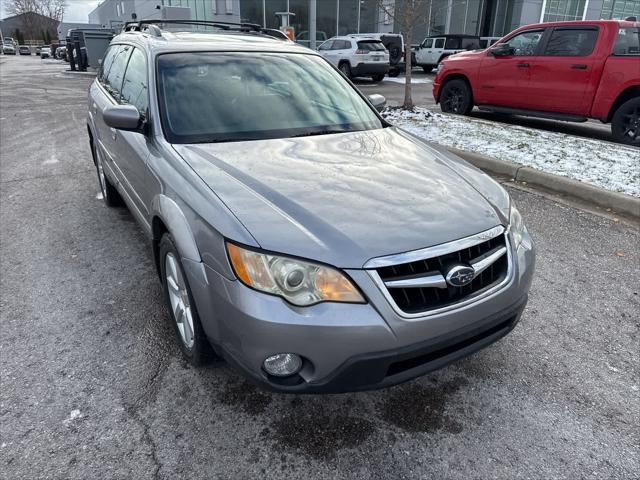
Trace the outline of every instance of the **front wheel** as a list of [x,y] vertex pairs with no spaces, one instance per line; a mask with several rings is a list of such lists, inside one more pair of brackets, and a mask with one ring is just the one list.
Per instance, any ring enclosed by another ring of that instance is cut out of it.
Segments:
[[429,65],[426,65],[422,66],[424,73],[428,73],[432,72],[432,71],[434,67]]
[[375,82],[379,82],[383,80],[385,75],[383,74],[379,74],[381,75],[374,75],[372,76],[372,80]]
[[181,350],[184,356],[192,365],[197,366],[204,364],[210,355],[211,348],[201,325],[199,317],[187,279],[184,273],[180,256],[170,234],[166,233],[161,239],[159,247],[160,264],[166,305],[172,319]]
[[440,95],[441,110],[446,113],[451,113],[465,115],[469,114],[473,108],[473,105],[471,91],[467,83],[463,80],[456,79],[450,81],[445,84]]
[[611,127],[613,137],[619,142],[635,146],[640,146],[640,96],[629,100],[622,104],[616,111],[613,117]]

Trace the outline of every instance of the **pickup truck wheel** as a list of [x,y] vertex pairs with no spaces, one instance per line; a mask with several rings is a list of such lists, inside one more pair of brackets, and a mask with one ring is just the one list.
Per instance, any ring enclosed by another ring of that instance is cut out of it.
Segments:
[[611,127],[613,136],[617,141],[631,145],[640,146],[640,96],[629,100],[622,104],[616,111],[613,117]]
[[109,207],[114,207],[121,206],[123,202],[121,197],[117,190],[109,180],[104,170],[102,155],[95,147],[94,143],[91,142],[92,153],[94,158],[95,163],[100,187],[104,203]]
[[161,239],[159,247],[160,263],[166,306],[172,319],[181,350],[184,356],[192,365],[197,366],[204,364],[209,357],[211,350],[201,324],[188,282],[183,269],[179,254],[170,234],[165,233]]
[[383,80],[385,75],[383,74],[379,75],[374,75],[372,76],[372,80],[375,82],[379,82]]
[[466,115],[473,109],[473,103],[470,89],[465,81],[456,79],[446,82],[440,95],[441,110],[446,113],[450,113]]
[[422,66],[424,73],[428,73],[432,72],[432,71],[434,67],[429,65],[426,65]]
[[349,63],[345,61],[346,62],[342,62],[339,66],[339,69],[346,77],[350,79],[351,77],[351,69]]

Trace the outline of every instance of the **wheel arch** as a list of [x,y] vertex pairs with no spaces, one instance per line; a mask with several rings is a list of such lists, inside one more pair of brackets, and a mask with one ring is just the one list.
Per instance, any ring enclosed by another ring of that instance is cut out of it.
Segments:
[[191,228],[182,210],[174,200],[163,194],[155,196],[152,202],[152,217],[151,226],[153,254],[157,272],[160,274],[159,244],[162,237],[165,233],[170,233],[180,254],[184,258],[197,262],[202,262],[201,257]]
[[467,85],[471,94],[471,100],[474,105],[474,95],[471,83],[468,77],[461,73],[450,73],[442,80],[441,85],[438,92],[438,97],[436,100],[438,103],[440,100],[441,93],[447,83],[453,80],[463,80]]
[[640,97],[640,85],[635,85],[627,88],[621,92],[613,103],[607,116],[606,122],[608,123],[612,121],[614,115],[617,110],[622,104],[631,99],[636,97]]

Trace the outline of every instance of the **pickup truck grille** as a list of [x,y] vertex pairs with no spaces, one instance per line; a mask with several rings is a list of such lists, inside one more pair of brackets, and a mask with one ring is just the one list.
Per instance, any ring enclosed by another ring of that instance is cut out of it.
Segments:
[[[379,267],[376,271],[392,299],[400,310],[409,314],[415,314],[450,306],[481,295],[504,281],[507,277],[509,265],[508,245],[504,233],[500,235],[465,248],[441,255],[401,264]],[[473,280],[463,286],[454,286],[445,280],[450,270],[457,265],[473,268]]]

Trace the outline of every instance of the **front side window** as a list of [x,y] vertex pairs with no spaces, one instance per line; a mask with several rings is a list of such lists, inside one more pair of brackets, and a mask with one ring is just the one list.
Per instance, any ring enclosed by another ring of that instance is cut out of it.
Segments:
[[536,50],[544,32],[543,30],[537,30],[535,31],[531,31],[523,32],[513,37],[506,42],[509,46],[513,48],[515,56],[532,56],[536,54]]
[[640,56],[640,28],[619,28],[616,40],[614,45],[613,54],[616,56]]
[[165,136],[171,143],[200,143],[282,138],[383,128],[378,116],[348,82],[323,59],[315,56],[302,54],[263,54],[259,57],[249,54],[231,54],[206,52],[159,55],[157,64],[160,111]]
[[591,54],[595,46],[598,35],[598,29],[566,29],[556,28],[552,33],[545,48],[544,55],[549,56],[586,56]]
[[334,41],[330,40],[323,43],[322,44],[318,49],[320,51],[322,51],[331,50],[333,45]]
[[135,106],[141,114],[146,115],[148,104],[148,88],[147,71],[145,55],[141,50],[134,48],[129,60],[124,77],[121,93],[121,101]]
[[130,46],[120,45],[114,56],[114,58],[110,68],[104,79],[103,83],[108,92],[118,101],[120,100],[120,91],[122,84],[122,80],[129,56],[132,49]]
[[[103,82],[110,68],[116,53],[120,47],[119,45],[113,45],[108,48],[104,57],[102,61],[98,72],[97,77],[100,82]],[[45,48],[41,47],[43,49]]]
[[432,48],[433,44],[433,39],[425,39],[422,44],[423,48]]

